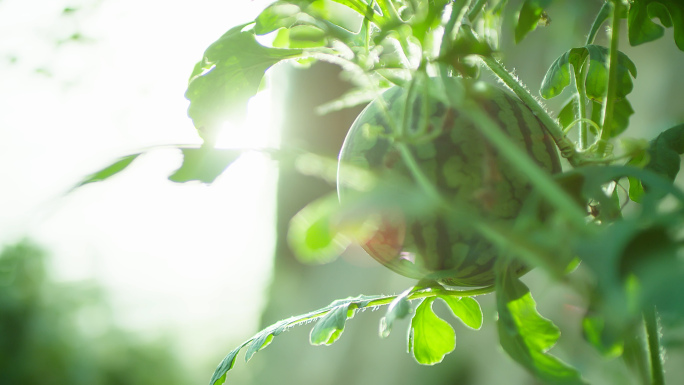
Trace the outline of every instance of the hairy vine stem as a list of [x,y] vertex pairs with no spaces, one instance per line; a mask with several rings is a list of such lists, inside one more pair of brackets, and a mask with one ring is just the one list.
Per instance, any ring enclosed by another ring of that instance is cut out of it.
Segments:
[[[438,286],[421,289],[414,291],[405,298],[411,300],[441,296],[451,296],[463,298],[466,297],[473,297],[490,293],[495,292],[495,285],[465,290],[451,290]],[[288,327],[297,325],[325,316],[332,309],[328,308],[321,309],[308,313],[302,317],[291,317],[297,319],[287,323]],[[358,308],[372,308],[378,306],[388,305],[402,294],[394,294],[396,295],[379,296],[371,300],[364,306]],[[243,346],[247,344],[248,340]]]
[[494,58],[487,56],[481,56],[481,58],[488,68],[525,103],[542,122],[558,147],[563,157],[569,161],[572,166],[579,166],[582,162],[580,154],[575,150],[575,146],[565,135],[562,128],[555,119],[552,118],[546,110],[540,103],[525,87]]

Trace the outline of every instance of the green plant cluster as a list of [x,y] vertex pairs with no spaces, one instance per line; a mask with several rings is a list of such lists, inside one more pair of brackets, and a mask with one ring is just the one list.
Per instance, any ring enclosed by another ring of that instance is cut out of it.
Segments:
[[[209,384],[222,385],[240,350],[245,348],[247,361],[288,327],[318,319],[311,333],[312,345],[335,343],[358,309],[388,304],[380,335],[388,335],[397,319],[411,317],[408,350],[420,364],[434,365],[454,349],[455,334],[451,325],[431,311],[434,301],[445,301],[454,316],[470,328],[479,329],[483,317],[475,297],[495,291],[498,315],[499,344],[512,359],[545,383],[585,384],[580,371],[549,353],[560,336],[558,327],[538,313],[529,289],[509,268],[516,260],[540,270],[583,296],[589,304],[582,322],[586,342],[607,356],[627,359],[647,383],[664,384],[660,332],[662,320],[675,324],[684,320],[684,271],[682,231],[684,224],[684,192],[674,184],[684,149],[684,123],[670,128],[651,140],[622,138],[636,107],[629,102],[637,69],[633,61],[619,49],[621,44],[641,45],[663,37],[665,28],[672,28],[676,49],[684,52],[684,3],[678,0],[606,0],[596,13],[584,46],[572,47],[551,63],[540,87],[543,99],[558,97],[569,86],[573,94],[553,116],[516,76],[506,70],[499,53],[501,36],[512,34],[518,43],[538,27],[554,21],[547,11],[553,0],[279,0],[268,6],[254,21],[232,28],[211,45],[192,71],[186,95],[190,103],[188,113],[205,142],[201,148],[184,148],[184,165],[170,178],[177,181],[198,180],[209,183],[239,156],[239,151],[214,149],[216,135],[224,121],[243,117],[248,100],[258,91],[266,70],[281,62],[292,62],[305,67],[319,60],[339,65],[355,87],[351,92],[320,107],[323,112],[367,103],[392,86],[406,87],[407,99],[430,91],[423,85],[428,77],[440,79],[439,98],[464,114],[504,159],[519,171],[533,188],[519,216],[507,224],[472,215],[462,220],[500,249],[494,286],[460,291],[426,279],[399,295],[350,298],[333,302],[329,307],[275,323],[229,353],[218,367]],[[332,260],[363,229],[363,213],[391,201],[427,217],[438,211],[458,215],[460,209],[448,203],[405,148],[407,119],[393,115],[392,142],[412,176],[410,183],[377,183],[377,176],[362,169],[340,181],[361,192],[353,201],[339,205],[334,197],[326,197],[307,206],[291,221],[290,243],[303,262],[318,263]],[[509,139],[494,118],[472,101],[474,86],[485,70],[511,90],[540,119],[570,167],[554,177],[545,172]],[[85,179],[83,183],[103,180],[128,167],[138,152]],[[607,46],[597,44],[595,39],[604,26],[608,26]],[[446,86],[448,78],[459,77],[461,86]],[[327,162],[309,154],[293,154],[322,163]],[[628,42],[620,41],[620,32],[626,25]],[[643,335],[647,343],[635,342],[634,335]],[[505,20],[515,20],[508,29]]]

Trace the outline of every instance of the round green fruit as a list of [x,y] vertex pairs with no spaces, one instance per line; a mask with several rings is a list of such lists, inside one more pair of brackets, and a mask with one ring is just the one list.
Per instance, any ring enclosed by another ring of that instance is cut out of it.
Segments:
[[[457,109],[449,106],[431,93],[420,94],[407,103],[406,88],[394,87],[381,94],[382,102],[375,100],[364,109],[354,122],[344,142],[339,158],[338,181],[340,199],[344,201],[349,193],[344,180],[340,180],[347,172],[346,167],[360,167],[373,171],[381,181],[385,178],[412,178],[395,143],[400,141],[408,146],[419,167],[444,198],[458,205],[470,207],[477,215],[492,220],[509,221],[515,219],[532,188],[526,178],[499,154],[474,124]],[[462,224],[468,220],[438,213],[410,214],[407,208],[397,207],[395,211],[380,213],[381,219],[373,235],[362,242],[362,246],[373,258],[401,275],[417,279],[429,278],[450,286],[484,286],[494,283],[494,264],[497,258],[498,249],[474,230]],[[468,95],[496,121],[512,142],[528,153],[538,165],[551,174],[560,171],[560,161],[555,145],[542,124],[526,105],[506,91],[478,82],[470,88]],[[398,137],[397,131],[403,131],[387,121],[400,125],[404,118],[410,123]],[[521,263],[512,267],[519,276],[528,270]],[[463,88],[458,79],[448,79],[455,86]],[[434,91],[437,80],[431,79],[428,87]]]

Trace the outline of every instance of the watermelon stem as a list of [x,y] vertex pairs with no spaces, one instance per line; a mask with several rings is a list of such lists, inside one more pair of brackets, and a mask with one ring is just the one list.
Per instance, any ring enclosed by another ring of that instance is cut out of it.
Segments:
[[536,97],[534,97],[525,86],[520,83],[518,79],[504,68],[502,64],[492,57],[484,56],[479,56],[490,70],[527,105],[542,123],[551,136],[558,147],[563,157],[567,159],[573,167],[577,167],[583,163],[582,155],[576,151],[574,144],[566,137],[561,126],[558,124],[557,120],[552,118]]

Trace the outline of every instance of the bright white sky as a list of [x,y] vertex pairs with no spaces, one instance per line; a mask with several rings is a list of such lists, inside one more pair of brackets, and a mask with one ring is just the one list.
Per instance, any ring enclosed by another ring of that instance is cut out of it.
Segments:
[[[200,142],[186,114],[187,102],[183,96],[192,67],[209,44],[236,23],[252,18],[264,5],[263,1],[194,0],[190,1],[132,0],[103,1],[1,0],[0,9],[0,245],[29,236],[50,251],[58,277],[68,282],[96,278],[110,289],[120,323],[145,332],[168,331],[180,336],[187,359],[215,360],[254,331],[263,300],[262,295],[271,273],[276,170],[271,162],[255,153],[242,158],[211,187],[197,184],[175,185],[165,178],[181,162],[180,154],[166,149],[140,158],[125,172],[101,184],[90,185],[64,198],[59,196],[75,182],[118,157],[150,145]],[[252,115],[246,129],[228,134],[232,146],[273,146],[277,138],[271,107],[268,91],[254,100],[260,113]],[[59,43],[78,31],[83,41]],[[61,15],[66,5],[79,10],[71,15]],[[212,373],[202,373],[201,382]]]

